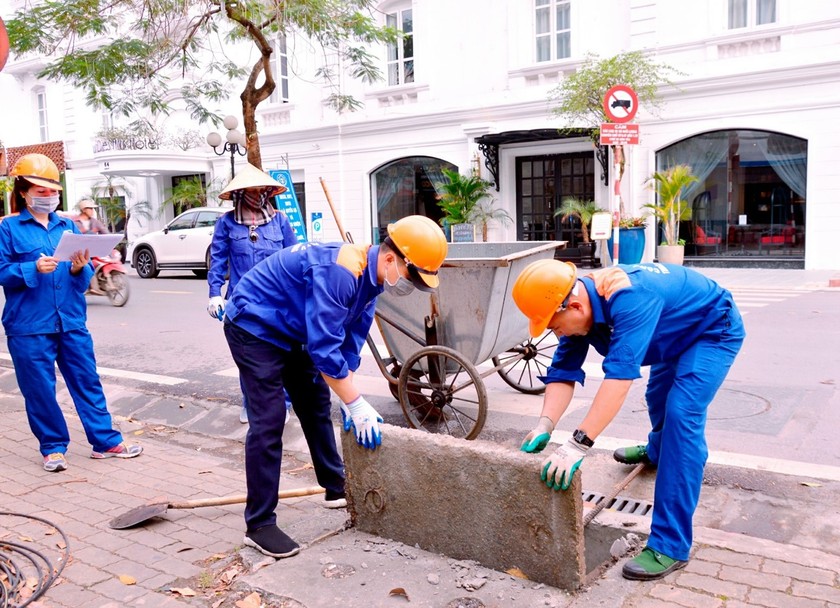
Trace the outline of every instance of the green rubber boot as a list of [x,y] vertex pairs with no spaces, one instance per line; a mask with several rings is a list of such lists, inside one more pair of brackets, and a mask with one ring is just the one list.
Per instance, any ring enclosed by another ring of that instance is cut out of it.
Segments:
[[646,546],[640,555],[624,564],[622,571],[623,577],[630,580],[638,580],[647,581],[660,579],[677,570],[685,567],[688,562],[673,559],[657,552]]
[[624,448],[619,448],[615,450],[613,455],[615,460],[621,463],[631,465],[644,464],[652,467],[652,463],[648,458],[646,445],[638,445]]

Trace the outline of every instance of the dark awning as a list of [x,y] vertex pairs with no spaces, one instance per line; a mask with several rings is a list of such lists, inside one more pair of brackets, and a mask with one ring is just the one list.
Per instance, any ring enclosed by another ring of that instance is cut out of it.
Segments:
[[[485,167],[491,172],[496,190],[499,191],[499,178],[498,174],[499,158],[499,150],[500,146],[512,144],[576,138],[590,138],[593,130],[589,128],[570,128],[566,129],[552,128],[539,129],[508,131],[480,136],[474,140],[485,158]],[[595,152],[602,167],[602,180],[608,180],[606,161],[607,156],[604,149],[596,148]]]

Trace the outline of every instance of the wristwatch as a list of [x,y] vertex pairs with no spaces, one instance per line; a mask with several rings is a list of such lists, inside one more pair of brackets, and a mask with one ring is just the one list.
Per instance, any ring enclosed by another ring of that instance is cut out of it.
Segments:
[[578,443],[587,447],[591,447],[594,445],[594,441],[586,435],[585,431],[577,429],[573,433],[572,438],[573,436],[574,441]]

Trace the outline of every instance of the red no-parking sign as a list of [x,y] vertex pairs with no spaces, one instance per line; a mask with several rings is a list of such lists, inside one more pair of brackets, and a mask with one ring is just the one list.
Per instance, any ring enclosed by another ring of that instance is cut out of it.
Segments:
[[612,87],[606,92],[603,101],[603,107],[606,115],[609,121],[617,123],[623,123],[631,121],[635,116],[638,109],[638,98],[634,90],[628,86],[620,84]]

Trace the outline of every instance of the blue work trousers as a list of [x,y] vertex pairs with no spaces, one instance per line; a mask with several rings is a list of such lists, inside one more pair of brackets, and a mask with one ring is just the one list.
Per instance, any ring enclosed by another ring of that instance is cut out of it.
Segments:
[[33,433],[39,441],[41,454],[46,455],[57,452],[66,453],[70,440],[68,427],[56,397],[56,378],[55,367],[57,363],[73,401],[88,440],[94,451],[103,452],[123,442],[119,431],[113,429],[111,416],[107,408],[105,395],[97,372],[92,338],[86,328],[57,333],[7,336],[7,343],[14,367],[18,385],[24,398],[28,422]]
[[648,547],[677,560],[688,560],[693,539],[692,520],[699,499],[704,469],[708,454],[705,433],[707,409],[725,378],[743,342],[745,335],[742,319],[734,304],[724,315],[719,325],[711,328],[676,360],[651,366],[646,398],[652,428],[648,440],[648,456],[657,467],[654,504]]
[[288,394],[308,445],[318,483],[327,490],[334,492],[344,492],[344,465],[337,449],[331,413],[330,389],[316,368],[307,352],[300,346],[292,350],[284,350],[257,337],[229,322],[225,322],[224,331],[233,358],[239,370],[241,383],[248,402],[249,425],[245,446],[245,459],[247,498],[244,515],[248,532],[275,524],[283,446],[282,438],[286,414],[284,389]]

